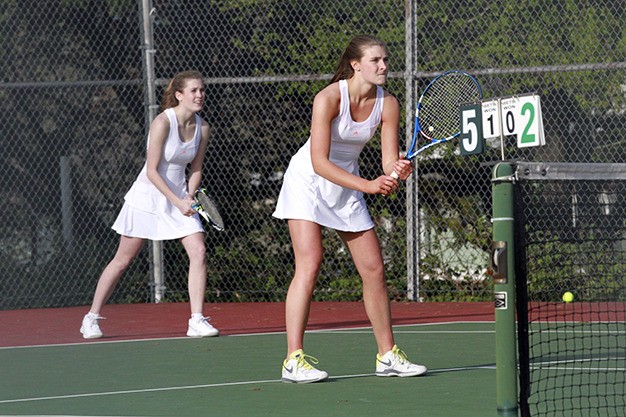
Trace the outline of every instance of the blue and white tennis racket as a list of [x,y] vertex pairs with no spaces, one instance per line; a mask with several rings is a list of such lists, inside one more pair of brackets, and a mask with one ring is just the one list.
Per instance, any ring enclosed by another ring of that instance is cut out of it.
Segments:
[[[460,135],[460,104],[472,102],[482,99],[482,90],[476,78],[469,74],[458,70],[450,70],[439,75],[429,83],[419,98],[416,109],[414,131],[411,145],[404,158],[410,160],[414,159],[418,154],[435,145],[452,140]],[[429,142],[419,147],[420,137],[425,137]],[[395,171],[390,175],[397,179],[398,175]]]

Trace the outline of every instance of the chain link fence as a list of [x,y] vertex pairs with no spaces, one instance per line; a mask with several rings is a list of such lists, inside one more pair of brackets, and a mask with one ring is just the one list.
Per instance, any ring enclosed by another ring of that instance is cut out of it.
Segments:
[[[0,235],[0,309],[89,304],[98,276],[115,251],[119,239],[110,228],[126,193],[144,163],[147,130],[166,82],[176,72],[194,68],[206,75],[207,103],[202,115],[212,126],[213,135],[205,158],[205,184],[224,206],[227,231],[206,233],[209,256],[207,299],[212,302],[283,300],[294,268],[286,222],[271,218],[285,168],[292,154],[307,140],[313,96],[328,82],[343,48],[354,35],[364,33],[380,36],[389,46],[392,72],[387,87],[405,106],[401,141],[412,133],[412,110],[421,89],[434,75],[451,68],[467,70],[479,78],[486,98],[533,92],[541,95],[546,146],[517,149],[514,138],[506,137],[503,152],[497,142],[481,155],[461,157],[456,144],[445,145],[416,161],[417,173],[394,197],[367,196],[383,248],[391,297],[398,300],[491,300],[491,287],[484,274],[491,237],[490,166],[501,158],[534,161],[589,162],[625,162],[626,61],[625,4],[606,0],[491,1],[229,0],[3,0],[0,10],[0,124],[2,197]],[[112,296],[111,302],[186,301],[187,258],[179,242],[148,243]],[[315,295],[317,300],[359,300],[362,286],[345,248],[332,231],[325,231],[325,260]],[[361,174],[369,179],[380,175],[380,142],[375,138],[362,154]]]

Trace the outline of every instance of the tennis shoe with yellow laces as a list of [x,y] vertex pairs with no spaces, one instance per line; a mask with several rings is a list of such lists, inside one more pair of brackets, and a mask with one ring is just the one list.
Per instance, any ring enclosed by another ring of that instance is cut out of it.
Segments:
[[392,376],[407,377],[417,376],[425,374],[427,370],[426,366],[411,363],[404,352],[394,345],[392,349],[382,356],[377,353],[376,362],[376,375],[384,377]]
[[282,376],[281,381],[287,383],[312,383],[326,380],[328,376],[327,372],[318,370],[309,363],[309,361],[315,364],[318,363],[317,359],[304,353],[302,349],[294,351],[283,363],[282,370]]

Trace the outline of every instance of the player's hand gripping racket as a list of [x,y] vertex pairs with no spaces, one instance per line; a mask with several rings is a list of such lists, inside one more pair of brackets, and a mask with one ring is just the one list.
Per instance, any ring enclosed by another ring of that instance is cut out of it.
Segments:
[[195,203],[192,204],[192,208],[198,212],[205,220],[209,224],[215,229],[220,231],[224,230],[224,223],[216,203],[206,189],[201,188],[196,191],[194,197]]
[[[450,70],[434,78],[426,87],[418,101],[416,109],[414,130],[412,142],[405,158],[411,160],[423,151],[437,144],[454,139],[460,135],[460,104],[475,101],[482,99],[482,90],[477,80],[469,74],[456,70]],[[430,141],[419,148],[420,137]],[[399,175],[394,171],[391,176],[398,179]]]

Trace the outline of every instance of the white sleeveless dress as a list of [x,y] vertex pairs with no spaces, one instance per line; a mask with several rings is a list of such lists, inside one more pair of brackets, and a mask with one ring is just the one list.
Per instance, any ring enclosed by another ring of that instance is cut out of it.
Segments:
[[[340,186],[316,174],[313,169],[311,160],[310,138],[292,158],[285,173],[282,186],[273,216],[282,219],[299,219],[311,221],[323,226],[342,231],[356,232],[371,229],[374,225],[361,192]],[[339,115],[332,121],[331,132],[330,161],[354,175],[359,175],[359,155],[366,144],[373,136],[381,120],[384,100],[384,90],[377,86],[377,95],[374,107],[367,120],[360,122],[352,121],[348,88],[346,80],[339,80],[339,86],[341,94]]]
[[[144,163],[143,169],[124,198],[125,202],[112,228],[118,233],[125,236],[156,240],[165,240],[178,239],[194,233],[205,231],[197,214],[190,217],[185,216],[151,183],[146,174],[147,167]],[[196,129],[193,139],[187,142],[181,141],[178,132],[178,123],[174,110],[170,108],[164,111],[170,122],[170,130],[164,146],[158,170],[170,189],[180,197],[186,196],[187,190],[186,167],[194,158],[198,150],[201,140],[201,129],[202,121],[200,116],[196,115]]]

